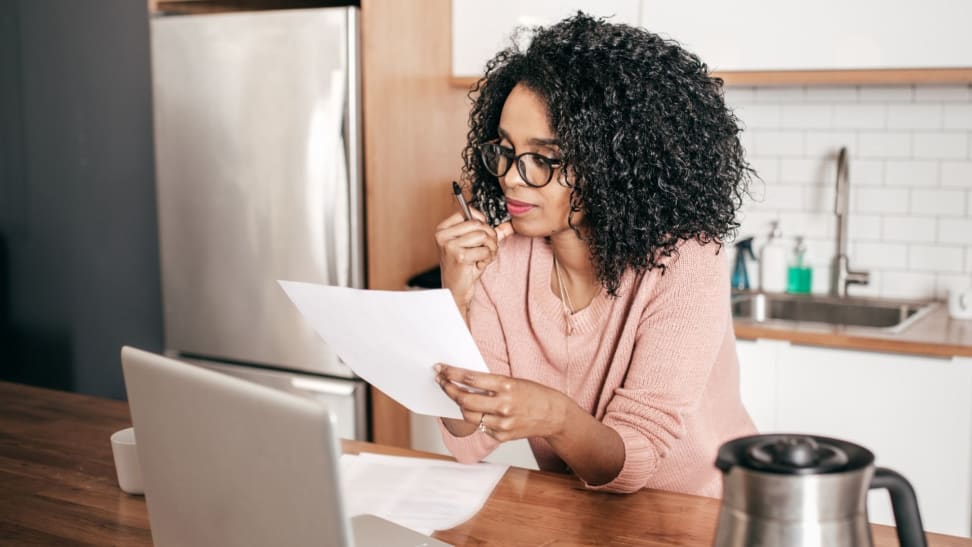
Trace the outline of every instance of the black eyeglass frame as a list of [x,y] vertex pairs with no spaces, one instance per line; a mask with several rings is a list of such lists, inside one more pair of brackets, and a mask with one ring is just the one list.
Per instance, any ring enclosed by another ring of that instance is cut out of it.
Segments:
[[[475,146],[479,153],[481,162],[488,172],[497,177],[504,177],[508,172],[511,167],[515,164],[518,172],[525,184],[534,188],[540,188],[549,184],[553,179],[554,171],[563,165],[562,160],[550,158],[538,153],[532,152],[526,152],[519,154],[514,154],[514,150],[508,147],[504,147],[497,142],[487,142]],[[522,166],[520,159],[526,156],[532,156],[538,159],[540,163],[546,164],[549,167],[547,180],[542,183],[538,184],[531,182],[525,172],[526,168]],[[501,173],[495,172],[491,169],[487,161],[485,149],[488,147],[496,147],[498,153],[509,160],[507,167]],[[563,186],[570,187],[570,185],[560,182]]]

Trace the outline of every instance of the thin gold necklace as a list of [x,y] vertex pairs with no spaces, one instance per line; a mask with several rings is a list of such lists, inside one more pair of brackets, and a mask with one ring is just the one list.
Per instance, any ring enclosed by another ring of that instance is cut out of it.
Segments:
[[571,301],[569,293],[566,289],[565,284],[561,276],[560,267],[555,254],[553,260],[554,267],[559,287],[561,301],[564,313],[564,317],[566,325],[566,334],[571,335],[573,331],[572,316],[574,312],[574,308]]

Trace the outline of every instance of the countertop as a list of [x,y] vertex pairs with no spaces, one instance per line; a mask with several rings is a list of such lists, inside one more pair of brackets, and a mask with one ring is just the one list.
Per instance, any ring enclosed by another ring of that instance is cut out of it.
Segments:
[[972,320],[956,320],[949,317],[946,304],[940,301],[930,312],[899,332],[884,331],[877,329],[809,323],[800,323],[785,321],[768,321],[758,323],[748,319],[738,318],[734,320],[734,329],[737,339],[771,339],[784,340],[798,344],[837,348],[921,355],[948,358],[957,356],[972,357]]
[[[17,544],[151,545],[149,525],[144,497],[126,495],[117,488],[109,440],[110,433],[130,425],[127,403],[0,382],[0,505],[0,539]],[[650,545],[711,546],[720,504],[719,500],[647,489],[631,495],[616,495],[584,490],[573,477],[511,467],[478,514],[455,529],[436,532],[435,537],[457,545]],[[369,452],[426,457],[442,456],[354,441],[344,441],[345,453]],[[972,539],[928,534],[930,547],[972,547]],[[875,547],[899,545],[892,527],[873,525]]]

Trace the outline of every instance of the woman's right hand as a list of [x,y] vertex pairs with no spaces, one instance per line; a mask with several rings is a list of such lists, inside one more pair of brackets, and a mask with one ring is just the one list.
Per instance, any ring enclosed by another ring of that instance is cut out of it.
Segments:
[[485,217],[479,210],[471,209],[473,220],[465,220],[459,212],[449,216],[436,227],[435,238],[439,253],[442,286],[450,290],[463,317],[467,318],[468,306],[472,299],[475,285],[485,269],[495,258],[499,241],[513,233],[511,224],[507,222],[494,228],[485,222]]

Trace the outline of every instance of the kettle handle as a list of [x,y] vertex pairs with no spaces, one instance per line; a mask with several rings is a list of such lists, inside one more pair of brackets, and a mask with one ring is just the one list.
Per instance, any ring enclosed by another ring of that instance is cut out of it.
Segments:
[[890,469],[876,467],[869,489],[884,488],[888,490],[891,499],[898,539],[901,547],[927,547],[927,541],[923,528],[914,490],[908,481],[900,474]]

